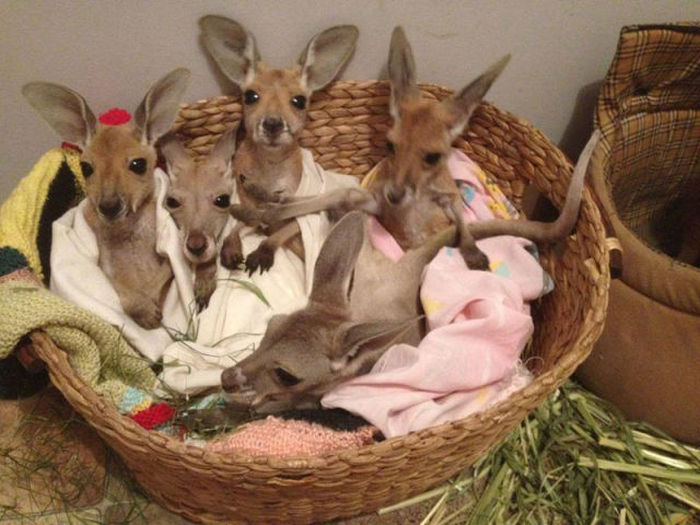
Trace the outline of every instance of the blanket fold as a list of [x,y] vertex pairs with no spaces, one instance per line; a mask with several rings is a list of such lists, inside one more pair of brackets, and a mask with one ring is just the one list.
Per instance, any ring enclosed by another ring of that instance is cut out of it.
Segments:
[[70,362],[80,377],[97,392],[113,402],[122,413],[133,413],[152,405],[154,388],[157,380],[146,359],[133,350],[117,329],[93,313],[68,302],[45,289],[41,283],[50,273],[48,262],[53,239],[41,233],[46,228],[51,231],[50,219],[74,205],[80,197],[85,183],[79,175],[79,154],[72,150],[56,148],[44,154],[0,208],[0,365],[27,333],[42,329],[59,347],[67,352]]
[[[337,387],[322,398],[322,405],[328,408],[342,408],[362,417],[380,429],[385,436],[392,437],[465,417],[505,398],[531,381],[531,375],[518,360],[534,329],[527,302],[551,291],[551,280],[538,264],[532,242],[507,235],[477,241],[478,247],[488,255],[491,265],[491,272],[469,270],[456,248],[443,248],[427,267],[420,292],[420,299],[427,317],[429,331],[417,347],[401,344],[389,348],[373,367],[369,374],[355,378]],[[476,164],[460,151],[454,149],[447,164],[463,196],[465,221],[518,217],[517,213],[496,186]],[[403,253],[398,244],[373,218],[369,235],[375,247],[396,261]]]
[[61,348],[67,351],[69,360],[78,375],[93,389],[120,407],[125,397],[133,389],[141,391],[140,402],[150,404],[157,380],[146,359],[133,350],[114,327],[92,313],[65,301],[38,285],[20,281],[8,280],[0,284],[0,316],[3,320],[0,332],[0,358],[6,357],[26,334],[36,330],[43,330]]
[[[298,218],[304,250],[304,261],[284,247],[277,250],[273,267],[264,273],[256,272],[250,277],[242,270],[231,271],[218,266],[218,285],[206,309],[196,318],[196,339],[173,342],[164,350],[162,379],[168,388],[184,394],[195,394],[207,389],[220,387],[221,370],[234,365],[256,349],[272,315],[289,313],[305,306],[310,291],[315,262],[329,229],[328,219],[321,213]],[[332,191],[341,187],[356,186],[359,182],[353,177],[324,170],[314,160],[311,151],[302,149],[302,176],[296,196],[307,196]],[[266,237],[249,228],[244,228],[241,236],[244,256],[255,250]],[[233,219],[228,227],[233,227]]]
[[186,332],[194,306],[193,275],[183,253],[177,227],[169,214],[161,204],[167,192],[167,175],[157,167],[154,174],[156,185],[156,197],[159,204],[156,209],[157,252],[170,260],[175,275],[163,305],[163,328],[148,330],[141,327],[124,312],[118,295],[107,277],[98,265],[99,248],[94,233],[84,218],[84,209],[88,204],[86,198],[76,207],[69,210],[53,224],[53,242],[51,252],[51,263],[52,271],[50,285],[52,291],[71,302],[95,313],[120,329],[126,339],[143,355],[152,361],[159,360],[166,346],[172,342],[174,334]]

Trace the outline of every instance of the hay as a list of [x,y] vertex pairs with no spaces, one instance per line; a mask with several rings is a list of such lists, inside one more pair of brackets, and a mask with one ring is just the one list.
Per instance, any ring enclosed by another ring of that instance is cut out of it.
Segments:
[[533,413],[499,446],[449,483],[410,500],[378,511],[382,515],[439,497],[421,523],[426,525],[508,523],[620,523],[639,524],[662,523],[694,523],[700,514],[700,450],[674,441],[648,425],[626,422],[613,407],[572,382],[568,382]]

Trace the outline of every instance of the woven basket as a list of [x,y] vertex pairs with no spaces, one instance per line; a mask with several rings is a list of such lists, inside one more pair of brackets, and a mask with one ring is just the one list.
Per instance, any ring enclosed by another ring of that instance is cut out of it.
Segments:
[[[445,480],[472,463],[511,431],[525,416],[559,386],[588,355],[604,324],[609,280],[608,257],[600,214],[586,191],[575,235],[567,238],[560,255],[542,247],[543,263],[556,282],[556,289],[535,305],[536,331],[527,356],[537,377],[529,386],[492,408],[467,418],[358,449],[345,450],[318,457],[281,458],[212,453],[186,445],[169,436],[145,430],[95,394],[71,370],[66,356],[42,333],[32,335],[35,350],[47,364],[54,384],[125,462],[133,475],[155,502],[194,521],[306,523],[362,514],[415,495]],[[325,168],[361,176],[384,156],[386,131],[389,124],[387,83],[381,82],[337,82],[315,96],[309,112],[309,121],[301,141]],[[486,103],[473,115],[468,133],[455,144],[489,172],[497,176],[508,197],[519,205],[526,185],[533,183],[559,207],[563,202],[572,168],[562,153],[540,132],[527,123]],[[186,140],[191,151],[206,154],[220,133],[240,120],[241,107],[237,100],[225,96],[184,106],[175,126]],[[452,92],[437,85],[422,86],[426,95],[442,99]]]

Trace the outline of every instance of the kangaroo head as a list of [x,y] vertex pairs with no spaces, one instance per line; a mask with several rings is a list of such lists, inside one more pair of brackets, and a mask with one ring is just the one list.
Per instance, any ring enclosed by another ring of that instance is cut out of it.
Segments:
[[143,204],[152,198],[154,190],[153,172],[156,162],[155,142],[168,131],[175,117],[189,78],[189,71],[185,69],[176,69],[158,81],[152,86],[135,112],[134,119],[124,124],[114,126],[98,124],[93,113],[82,96],[66,87],[49,83],[35,82],[24,85],[22,92],[29,102],[64,140],[82,146],[81,169],[86,182],[87,196],[98,215],[105,223],[114,223],[131,214],[136,214]]
[[415,65],[411,48],[401,27],[396,27],[392,35],[388,63],[388,70],[391,87],[390,110],[394,123],[387,133],[389,153],[383,173],[384,180],[383,195],[388,206],[405,207],[416,194],[424,191],[441,178],[450,179],[447,165],[452,143],[463,131],[472,113],[495,80],[503,70],[510,57],[506,56],[461,90],[442,102],[422,98],[416,82]]
[[409,328],[411,321],[385,321],[361,322],[353,319],[349,297],[353,272],[365,239],[365,216],[358,211],[346,215],[334,226],[321,249],[315,266],[312,290],[307,307],[287,315],[278,315],[272,318],[258,349],[244,360],[222,373],[222,386],[236,401],[250,406],[260,413],[274,412],[293,407],[299,408],[316,404],[325,393],[342,381],[368,371],[394,338]]
[[180,230],[185,256],[194,264],[206,263],[215,259],[218,251],[217,244],[229,217],[229,209],[234,186],[232,171],[232,160],[236,145],[236,128],[231,128],[223,133],[208,156],[196,163],[173,134],[168,134],[161,142],[161,151],[166,160],[170,185],[165,201],[165,207],[170,213]]
[[306,120],[309,99],[312,93],[328,84],[337,74],[350,57],[354,49],[358,34],[357,27],[348,25],[332,27],[314,36],[301,54],[298,65],[288,69],[275,69],[267,67],[260,59],[253,35],[237,22],[224,17],[210,15],[200,19],[204,45],[224,74],[238,86],[243,94],[243,118],[246,131],[255,143],[266,148],[285,148],[294,147]]

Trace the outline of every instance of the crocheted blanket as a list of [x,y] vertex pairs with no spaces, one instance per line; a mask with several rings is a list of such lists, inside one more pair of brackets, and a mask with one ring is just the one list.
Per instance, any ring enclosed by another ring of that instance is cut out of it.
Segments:
[[84,184],[79,166],[79,154],[68,147],[52,149],[42,157],[0,208],[0,334],[0,367],[25,335],[35,330],[42,330],[67,353],[71,364],[82,379],[99,394],[112,401],[120,411],[150,425],[158,425],[173,416],[151,395],[156,385],[156,378],[147,361],[130,347],[116,328],[93,314],[67,302],[48,291],[45,286],[50,276],[51,227],[53,222],[83,198]]

